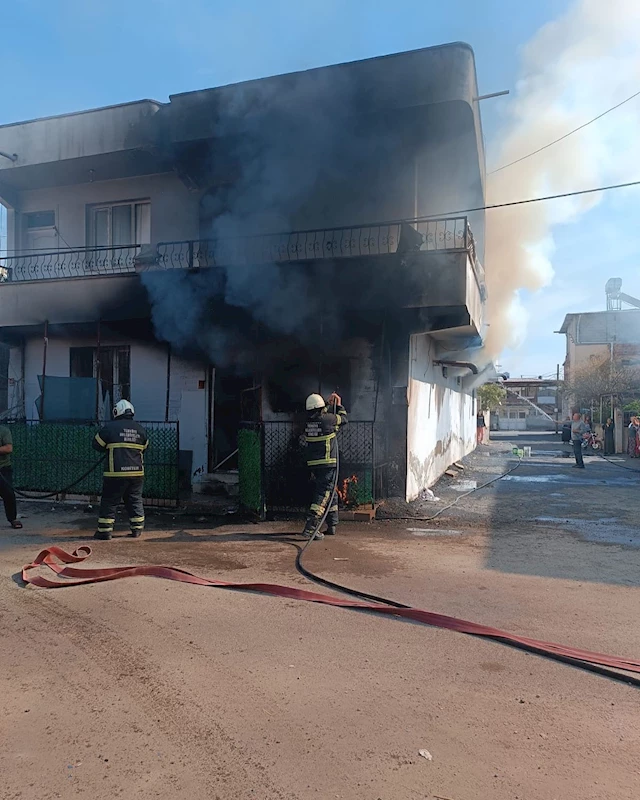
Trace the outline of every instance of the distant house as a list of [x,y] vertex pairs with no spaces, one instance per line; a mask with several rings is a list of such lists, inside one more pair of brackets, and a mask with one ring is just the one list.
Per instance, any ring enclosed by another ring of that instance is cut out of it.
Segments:
[[[360,476],[368,497],[390,492],[411,499],[475,446],[474,354],[482,343],[485,297],[483,266],[484,214],[447,215],[447,211],[484,205],[484,153],[473,52],[467,45],[454,44],[169,97],[168,104],[148,100],[0,126],[0,199],[8,211],[8,253],[0,259],[0,340],[10,346],[8,409],[10,419],[41,421],[102,420],[118,398],[131,399],[140,419],[175,426],[182,468],[195,486],[220,462],[237,467],[238,432],[245,425],[261,426],[262,468],[286,477],[264,477],[258,493],[269,506],[288,506],[286,471],[299,463],[289,452],[305,395],[339,390],[351,415],[344,466]],[[450,356],[464,350],[463,364]]]
[[[609,360],[622,368],[633,369],[640,368],[640,309],[619,310],[567,314],[558,333],[564,334],[566,338],[566,355],[564,363],[565,380],[569,384],[577,372]],[[569,413],[572,400],[568,396],[565,400],[564,413]]]
[[510,378],[500,383],[508,392],[498,411],[492,415],[492,423],[501,430],[555,430],[555,422],[561,410],[562,400],[562,391],[561,387],[556,379],[528,378]]

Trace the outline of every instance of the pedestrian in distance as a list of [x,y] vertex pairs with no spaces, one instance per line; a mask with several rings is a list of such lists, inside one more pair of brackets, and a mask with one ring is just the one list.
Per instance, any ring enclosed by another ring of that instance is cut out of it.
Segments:
[[571,453],[572,425],[572,419],[567,416],[565,420],[562,425],[561,436],[561,440],[563,444],[569,445],[569,448],[563,447],[563,457],[569,457]]
[[[329,505],[326,519],[328,535],[335,535],[338,522],[338,494],[334,492],[338,466],[338,454],[337,433],[340,427],[347,423],[347,414],[342,404],[341,397],[333,392],[326,402],[319,393],[308,396],[305,405],[307,416],[304,439],[306,447],[306,458],[313,484],[313,496],[302,535],[307,539],[311,538]],[[325,536],[319,530],[315,538],[321,539]]]
[[638,430],[639,432],[638,418],[634,416],[630,418],[630,422],[628,428],[628,432],[627,453],[632,458],[636,457],[637,448]]
[[613,455],[615,452],[615,444],[614,439],[615,429],[615,425],[612,419],[608,418],[603,428],[604,438],[604,455]]
[[585,469],[582,450],[582,443],[585,437],[589,432],[587,425],[582,420],[581,414],[577,412],[573,414],[571,430],[573,447],[576,464],[575,463],[574,468]]
[[129,537],[138,538],[144,529],[145,518],[142,498],[144,478],[144,453],[148,446],[148,438],[145,430],[140,424],[134,421],[134,407],[128,400],[120,400],[113,409],[114,419],[108,423],[96,434],[93,444],[94,449],[107,454],[107,461],[103,476],[102,494],[97,529],[94,538],[104,540],[112,539],[117,507],[122,501],[129,516],[130,530]]
[[13,451],[12,435],[8,426],[0,425],[0,495],[2,498],[6,517],[12,528],[16,529],[20,529],[24,526],[17,518],[17,509],[16,496],[13,487],[13,478],[11,462],[11,455]]
[[486,424],[484,415],[482,410],[478,408],[476,421],[477,423],[477,445],[480,445],[484,443],[484,433],[486,428]]

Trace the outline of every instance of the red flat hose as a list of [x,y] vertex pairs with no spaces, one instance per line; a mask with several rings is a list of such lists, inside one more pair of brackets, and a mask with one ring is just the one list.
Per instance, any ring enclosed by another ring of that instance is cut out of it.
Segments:
[[[224,588],[264,594],[401,618],[431,626],[491,639],[585,667],[605,668],[640,674],[640,661],[598,653],[515,635],[492,627],[411,607],[393,606],[345,599],[287,586],[265,583],[239,583],[214,580],[200,577],[180,568],[156,565],[148,565],[81,569],[69,565],[83,563],[91,555],[91,548],[83,545],[70,554],[58,546],[51,546],[41,551],[33,562],[22,567],[22,579],[27,584],[43,588],[58,588],[103,582],[132,577],[154,577],[201,586]],[[44,565],[63,580],[55,580],[35,572]],[[610,676],[636,683],[637,679],[615,673],[606,673]]]

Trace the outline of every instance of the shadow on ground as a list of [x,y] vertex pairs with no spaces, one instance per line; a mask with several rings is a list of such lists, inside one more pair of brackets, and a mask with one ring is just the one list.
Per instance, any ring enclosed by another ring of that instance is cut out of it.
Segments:
[[574,460],[563,456],[563,447],[556,435],[524,432],[493,434],[495,443],[509,441],[532,448],[532,457],[524,459],[516,471],[494,484],[491,502],[486,497],[478,501],[480,509],[485,504],[489,522],[489,536],[486,565],[490,569],[519,574],[640,586],[640,529],[638,522],[636,500],[640,486],[640,475],[626,467],[624,457],[615,457],[612,464],[598,455],[586,456],[586,470],[573,469]]

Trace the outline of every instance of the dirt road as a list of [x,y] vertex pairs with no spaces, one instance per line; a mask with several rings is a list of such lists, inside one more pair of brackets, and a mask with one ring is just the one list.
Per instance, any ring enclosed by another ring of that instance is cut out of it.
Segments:
[[[637,689],[496,644],[448,632],[305,603],[143,579],[54,591],[20,587],[13,575],[47,543],[75,545],[91,536],[93,519],[75,510],[30,507],[24,531],[0,533],[0,768],[3,798],[190,798],[403,800],[407,798],[578,800],[635,800],[640,794],[640,715]],[[385,522],[365,527],[344,524],[341,536],[313,545],[309,566],[342,582],[413,604],[538,637],[617,654],[640,656],[640,536],[629,502],[640,477],[599,461],[580,474],[558,455],[553,439],[534,439],[534,457],[508,479],[465,499],[435,522]],[[295,524],[208,527],[179,518],[153,518],[142,542],[123,539],[95,543],[94,564],[171,563],[214,577],[308,585],[293,571]],[[504,469],[506,461],[493,447],[474,457],[463,479],[482,481]],[[443,499],[458,496],[454,484],[438,487]],[[432,762],[418,755],[420,748],[431,752]]]

